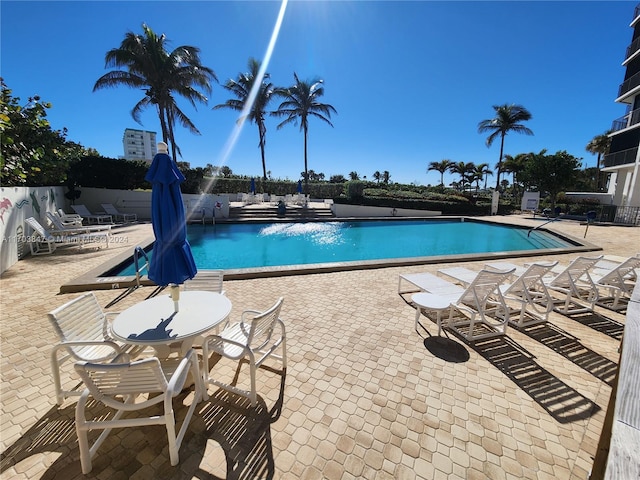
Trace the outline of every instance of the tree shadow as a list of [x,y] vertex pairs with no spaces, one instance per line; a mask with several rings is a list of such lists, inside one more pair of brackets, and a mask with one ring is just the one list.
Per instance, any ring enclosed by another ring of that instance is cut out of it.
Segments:
[[534,356],[525,350],[509,338],[500,336],[485,340],[479,340],[473,343],[473,349],[502,372],[544,409],[559,423],[568,423],[588,418],[600,410],[599,406],[537,364],[534,360]]
[[572,362],[592,375],[609,385],[613,386],[614,381],[617,371],[618,364],[614,362],[583,345],[578,338],[552,324],[548,323],[539,324],[526,327],[516,328],[521,332],[544,345]]

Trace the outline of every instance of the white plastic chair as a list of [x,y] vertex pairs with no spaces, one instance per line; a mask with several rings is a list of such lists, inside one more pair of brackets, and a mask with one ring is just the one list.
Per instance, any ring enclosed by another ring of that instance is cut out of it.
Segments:
[[[83,474],[89,473],[92,468],[92,459],[113,428],[165,425],[169,444],[170,463],[173,467],[179,463],[179,449],[196,407],[202,398],[202,387],[198,364],[197,355],[191,348],[183,358],[172,358],[161,361],[154,357],[131,362],[106,364],[82,362],[76,363],[75,368],[87,387],[83,392],[77,404],[75,420]],[[189,372],[195,381],[195,395],[177,434],[173,400],[182,390],[188,378]],[[92,420],[87,420],[86,409],[90,397],[117,411],[110,420],[102,416]],[[150,416],[121,419],[122,415],[128,412],[139,411],[157,404],[163,404],[164,408],[163,414]],[[90,447],[87,432],[96,429],[104,430]],[[129,359],[124,355],[116,359],[120,361]]]
[[599,294],[598,289],[590,274],[590,270],[603,258],[603,255],[595,257],[587,257],[579,256],[572,261],[564,270],[550,280],[545,279],[545,284],[551,291],[563,294],[564,298],[556,301],[555,311],[567,315],[588,312],[592,312],[597,301]]
[[[263,312],[252,310],[247,310],[242,313],[240,322],[233,324],[227,323],[220,335],[211,335],[205,338],[203,346],[203,369],[204,397],[208,398],[206,388],[211,384],[240,395],[249,398],[253,407],[257,403],[256,381],[256,371],[268,357],[273,357],[282,361],[282,369],[286,370],[286,334],[284,322],[279,317],[283,301],[281,296],[272,307]],[[219,381],[211,376],[208,363],[210,351],[230,359],[241,361],[246,358],[250,366],[250,389],[246,390]],[[274,352],[282,346],[282,354],[278,355]]]
[[499,271],[482,269],[456,301],[451,303],[449,318],[443,322],[445,326],[455,331],[469,342],[506,334],[510,316],[510,311],[499,287],[513,274],[514,270]]
[[106,214],[110,215],[117,220],[120,219],[124,222],[137,221],[137,214],[133,213],[122,213],[118,211],[116,207],[113,204],[107,203],[100,204],[106,213]]
[[101,362],[110,362],[118,355],[128,350],[131,357],[138,354],[144,349],[140,347],[124,346],[110,336],[110,317],[118,314],[114,312],[104,313],[92,291],[84,294],[48,313],[48,317],[60,341],[52,350],[50,359],[55,388],[57,404],[62,404],[67,397],[81,395],[81,390],[62,390],[60,372],[61,367],[67,360]]
[[184,282],[183,287],[186,290],[194,290],[209,291],[224,294],[223,286],[224,272],[223,270],[199,270],[194,278]]
[[597,265],[592,277],[599,291],[597,303],[599,305],[614,310],[625,309],[636,285],[637,271],[640,267],[640,254],[627,259],[610,270],[597,269]]

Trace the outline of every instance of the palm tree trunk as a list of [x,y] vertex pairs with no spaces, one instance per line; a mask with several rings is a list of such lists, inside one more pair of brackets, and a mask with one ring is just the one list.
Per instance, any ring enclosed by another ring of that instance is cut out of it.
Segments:
[[308,180],[309,181],[308,169],[307,154],[307,144],[308,130],[306,126],[305,125],[304,132],[304,160],[305,182],[305,195],[309,194]]
[[502,167],[502,159],[503,155],[504,139],[505,136],[504,131],[501,136],[501,143],[499,161],[497,167],[497,174],[496,191],[499,191],[500,185],[500,175]]
[[260,139],[261,157],[262,161],[263,173],[263,180],[266,181],[267,179],[266,167],[265,154],[265,129],[264,124],[260,123],[258,124]]

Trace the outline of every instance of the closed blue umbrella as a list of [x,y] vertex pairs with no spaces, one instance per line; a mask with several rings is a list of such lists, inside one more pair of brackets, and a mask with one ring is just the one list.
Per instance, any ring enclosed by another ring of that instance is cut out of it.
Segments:
[[[185,178],[167,153],[166,145],[162,141],[158,145],[158,151],[145,177],[152,185],[152,223],[155,239],[148,277],[155,283],[162,286],[181,284],[185,281],[194,277],[197,272],[197,268],[186,235],[186,223],[180,185]],[[177,308],[178,289],[174,289],[172,293]]]
[[256,191],[255,180],[252,176],[250,184],[250,193],[255,195]]
[[301,180],[298,180],[297,187],[297,193],[302,193],[302,184]]

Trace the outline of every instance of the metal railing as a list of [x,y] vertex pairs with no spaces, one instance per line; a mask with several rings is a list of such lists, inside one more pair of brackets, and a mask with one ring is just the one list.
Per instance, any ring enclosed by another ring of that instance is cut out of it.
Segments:
[[633,148],[605,155],[603,160],[603,164],[604,168],[609,167],[635,163],[638,150],[638,146]]
[[596,208],[596,220],[599,222],[615,223],[619,224],[640,226],[640,207],[633,207],[627,206],[627,207],[611,205],[602,205]]
[[612,126],[612,132],[618,131],[627,128],[636,124],[640,123],[640,109],[636,109],[613,121]]
[[[139,288],[140,284],[141,272],[146,269],[148,275],[149,264],[149,260],[147,254],[142,247],[136,246],[134,250],[133,260],[134,262],[134,266],[136,273],[136,284]],[[141,258],[144,258],[145,262],[144,264],[140,265]]]
[[627,79],[621,84],[619,88],[618,97],[620,97],[632,90],[640,85],[640,71]]
[[632,41],[632,42],[627,48],[625,59],[626,60],[632,56],[640,47],[640,37],[639,37]]

